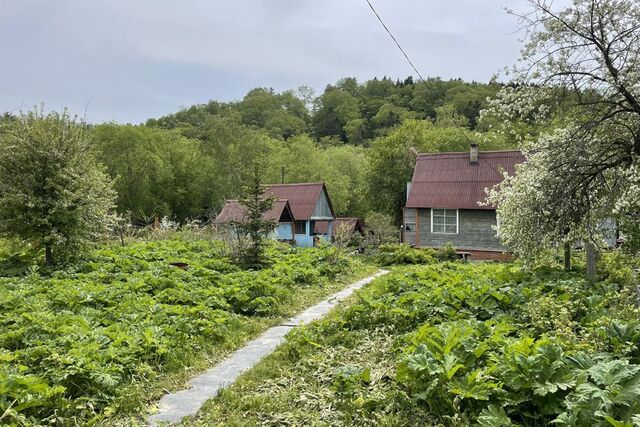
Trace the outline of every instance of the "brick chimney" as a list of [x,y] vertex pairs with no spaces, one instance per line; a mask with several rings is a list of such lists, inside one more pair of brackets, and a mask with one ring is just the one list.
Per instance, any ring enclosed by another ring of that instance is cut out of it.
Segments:
[[471,143],[470,148],[470,155],[469,160],[470,164],[474,165],[478,163],[478,145],[475,143]]

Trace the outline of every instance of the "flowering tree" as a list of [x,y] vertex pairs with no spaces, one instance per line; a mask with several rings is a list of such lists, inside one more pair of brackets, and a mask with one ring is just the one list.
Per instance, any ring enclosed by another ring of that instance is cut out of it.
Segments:
[[[485,113],[502,118],[502,130],[509,132],[522,121],[537,122],[540,133],[525,135],[522,147],[528,162],[519,167],[517,176],[508,178],[490,191],[488,201],[497,205],[501,220],[500,234],[505,244],[521,255],[528,257],[536,255],[541,249],[581,239],[591,249],[599,246],[603,233],[602,223],[609,218],[616,218],[623,230],[629,234],[638,233],[640,202],[640,4],[633,0],[574,0],[571,6],[557,10],[551,0],[530,0],[531,12],[518,16],[527,32],[527,41],[522,53],[522,65],[514,68],[513,85],[503,90]],[[588,273],[594,274],[594,257],[590,257]]]

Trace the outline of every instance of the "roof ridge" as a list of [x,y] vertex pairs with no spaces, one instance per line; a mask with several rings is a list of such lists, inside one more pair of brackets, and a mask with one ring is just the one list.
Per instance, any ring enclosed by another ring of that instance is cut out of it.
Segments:
[[[458,151],[454,152],[449,152],[427,153],[418,153],[417,155],[418,157],[429,156],[433,156],[456,155],[467,155],[470,153],[467,151]],[[523,155],[521,150],[513,149],[515,150],[499,150],[479,151],[478,154],[485,154],[506,153],[511,153]]]
[[[238,199],[225,199],[225,203],[232,202],[240,202],[240,200]],[[274,202],[281,202],[285,201],[288,202],[289,200],[290,199],[282,198],[278,198],[280,199],[275,199]]]
[[501,181],[501,179],[499,180],[495,179],[492,179],[488,180],[448,180],[436,181],[432,180],[426,181],[414,181],[414,183],[426,183],[430,184],[445,183],[450,183],[454,182],[463,183],[477,183],[490,182],[494,182]]
[[269,187],[282,186],[293,186],[312,185],[322,185],[326,184],[322,181],[318,182],[300,183],[295,183],[275,184],[265,184]]

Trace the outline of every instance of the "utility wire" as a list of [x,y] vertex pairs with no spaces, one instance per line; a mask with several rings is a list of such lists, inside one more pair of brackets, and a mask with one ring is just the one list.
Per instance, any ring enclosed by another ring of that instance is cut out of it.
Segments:
[[[382,19],[377,11],[372,4],[370,0],[365,0],[372,11],[385,30],[396,45],[419,78],[427,88],[430,92],[434,93],[432,89],[412,61],[406,52],[393,34]],[[449,115],[451,119],[455,122],[455,117],[445,104],[443,104],[442,107],[445,112]],[[456,127],[463,137],[470,143],[472,143],[471,139],[460,129]]]

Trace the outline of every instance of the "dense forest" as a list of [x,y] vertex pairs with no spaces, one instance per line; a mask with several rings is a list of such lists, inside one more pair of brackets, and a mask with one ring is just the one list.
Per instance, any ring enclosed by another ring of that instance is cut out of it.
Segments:
[[[428,85],[410,78],[394,81],[385,77],[360,83],[353,78],[342,79],[317,96],[307,87],[280,92],[264,88],[253,89],[240,101],[224,103],[213,100],[206,104],[195,105],[139,125],[109,123],[92,125],[90,130],[99,158],[115,181],[118,210],[138,223],[148,223],[155,217],[168,217],[181,222],[191,219],[208,219],[218,211],[226,198],[235,197],[252,165],[257,160],[265,165],[263,182],[301,182],[326,181],[336,214],[366,217],[372,210],[384,213],[397,220],[404,197],[405,182],[411,179],[412,163],[409,147],[426,152],[466,150],[470,140],[477,141],[482,149],[512,148],[516,143],[492,131],[492,118],[480,116],[480,112],[502,87],[496,83],[486,84],[456,80],[429,79]],[[11,120],[11,115],[5,115],[3,120]]]

